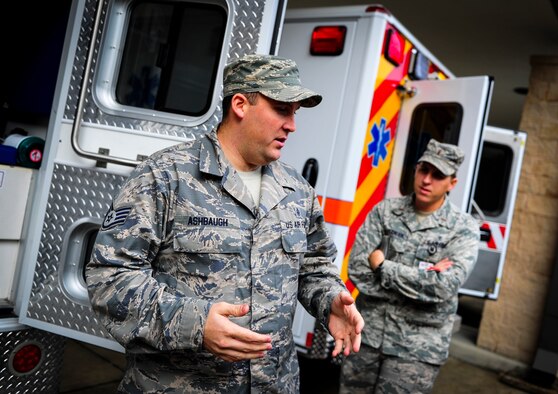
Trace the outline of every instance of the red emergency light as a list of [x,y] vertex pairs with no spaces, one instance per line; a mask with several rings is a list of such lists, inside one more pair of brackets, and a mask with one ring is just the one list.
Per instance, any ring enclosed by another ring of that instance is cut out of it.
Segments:
[[394,28],[391,27],[387,29],[384,51],[385,58],[396,66],[398,66],[404,61],[404,57],[405,41],[403,36]]
[[306,345],[307,348],[311,348],[313,343],[314,334],[311,332],[307,332],[305,345]]
[[41,348],[37,343],[25,343],[15,348],[10,356],[9,366],[10,364],[11,370],[17,374],[27,374],[33,372],[38,367],[42,360],[43,356]]
[[318,26],[314,28],[311,39],[310,54],[318,56],[338,56],[343,52],[346,33],[347,29],[346,26],[340,25],[333,26]]
[[388,9],[381,5],[377,4],[374,4],[367,7],[365,12],[370,13],[375,12],[379,12],[387,14],[387,15],[391,15],[390,11]]

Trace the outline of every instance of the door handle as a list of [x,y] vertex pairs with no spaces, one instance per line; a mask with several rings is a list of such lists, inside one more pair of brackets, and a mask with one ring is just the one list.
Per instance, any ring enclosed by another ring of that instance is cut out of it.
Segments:
[[316,187],[315,186],[317,179],[319,168],[318,161],[313,158],[309,158],[305,163],[303,167],[302,174],[303,177],[309,182],[312,187]]

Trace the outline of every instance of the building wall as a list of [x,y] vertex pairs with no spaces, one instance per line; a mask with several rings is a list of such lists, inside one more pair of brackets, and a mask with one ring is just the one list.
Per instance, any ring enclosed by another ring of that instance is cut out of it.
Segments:
[[500,295],[497,301],[485,301],[477,343],[481,347],[530,365],[533,360],[537,346],[540,326],[553,267],[556,260],[558,240],[558,56],[533,56],[531,60],[531,72],[528,92],[523,110],[519,129],[527,132],[528,136],[509,242]]

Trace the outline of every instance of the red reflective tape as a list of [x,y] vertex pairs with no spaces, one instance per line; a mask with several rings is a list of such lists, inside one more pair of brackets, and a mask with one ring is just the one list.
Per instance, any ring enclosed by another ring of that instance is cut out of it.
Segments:
[[356,288],[354,284],[352,283],[350,279],[347,279],[345,282],[345,284],[349,292],[352,293],[355,288]]

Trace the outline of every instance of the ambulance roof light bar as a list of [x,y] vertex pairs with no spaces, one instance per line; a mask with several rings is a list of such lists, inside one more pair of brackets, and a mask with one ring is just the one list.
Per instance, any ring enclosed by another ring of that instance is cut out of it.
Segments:
[[390,11],[386,8],[383,6],[379,4],[374,4],[369,6],[368,6],[365,11],[365,12],[369,13],[374,12],[381,12],[386,14],[391,15]]

